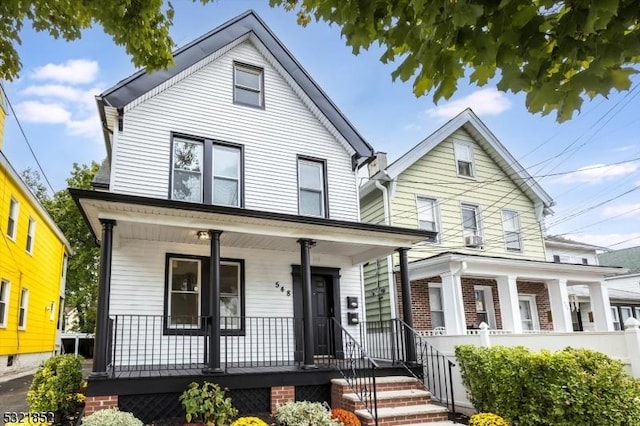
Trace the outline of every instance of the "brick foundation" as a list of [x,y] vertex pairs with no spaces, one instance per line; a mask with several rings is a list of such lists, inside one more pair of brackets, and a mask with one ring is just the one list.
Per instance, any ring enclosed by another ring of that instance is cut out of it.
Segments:
[[85,406],[85,411],[84,415],[87,416],[92,414],[97,411],[105,409],[116,408],[118,407],[118,395],[110,395],[108,396],[90,396],[86,397]]
[[276,412],[277,405],[295,401],[295,386],[272,386],[271,389],[271,413],[273,416]]

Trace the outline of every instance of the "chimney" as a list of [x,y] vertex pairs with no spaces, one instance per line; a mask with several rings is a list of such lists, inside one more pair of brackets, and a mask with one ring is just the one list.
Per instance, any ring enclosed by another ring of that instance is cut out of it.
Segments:
[[373,160],[368,163],[369,179],[375,175],[382,170],[386,169],[387,165],[387,154],[383,152],[376,152]]
[[4,90],[0,82],[0,150],[2,150],[4,139],[4,131],[6,115],[6,101],[4,97]]

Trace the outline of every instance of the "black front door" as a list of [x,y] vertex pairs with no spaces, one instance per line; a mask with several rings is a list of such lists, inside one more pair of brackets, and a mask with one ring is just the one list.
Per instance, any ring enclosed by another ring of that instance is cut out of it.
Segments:
[[314,353],[317,355],[332,355],[331,344],[332,340],[331,333],[333,329],[331,321],[333,314],[331,288],[329,280],[326,276],[316,275],[312,275],[312,281],[313,303],[312,310],[315,326],[314,335],[315,339]]

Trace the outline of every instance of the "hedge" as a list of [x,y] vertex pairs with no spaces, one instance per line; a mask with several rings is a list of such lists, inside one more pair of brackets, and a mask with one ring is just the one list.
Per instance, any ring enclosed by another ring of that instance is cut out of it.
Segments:
[[589,425],[634,426],[640,425],[640,382],[626,373],[621,363],[595,351],[568,348],[554,353],[547,351],[531,352],[522,347],[509,348],[497,346],[489,348],[483,348],[470,345],[457,346],[455,352],[461,371],[463,383],[476,410],[480,412],[492,412],[504,417],[512,426],[536,426],[549,425],[560,426]]

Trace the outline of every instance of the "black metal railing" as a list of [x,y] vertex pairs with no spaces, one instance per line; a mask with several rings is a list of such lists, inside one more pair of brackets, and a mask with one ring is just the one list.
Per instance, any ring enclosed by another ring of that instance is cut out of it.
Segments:
[[[361,324],[361,341],[365,343],[366,348],[373,358],[390,361],[404,366],[410,374],[420,380],[426,390],[430,392],[433,400],[447,407],[453,417],[457,416],[455,406],[454,392],[452,378],[452,372],[455,363],[431,344],[403,321],[399,319],[372,321]],[[407,358],[407,343],[412,344],[415,349],[415,368]]]

